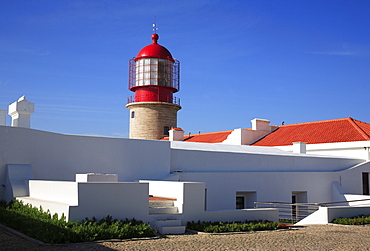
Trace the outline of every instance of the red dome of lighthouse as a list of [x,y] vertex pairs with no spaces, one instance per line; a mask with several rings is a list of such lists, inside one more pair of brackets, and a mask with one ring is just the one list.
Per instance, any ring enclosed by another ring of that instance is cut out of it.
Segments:
[[170,52],[164,47],[158,44],[157,41],[159,37],[158,34],[154,33],[153,35],[152,33],[152,44],[149,45],[141,49],[137,55],[135,59],[135,61],[136,61],[143,58],[156,58],[167,59],[173,62],[175,62]]

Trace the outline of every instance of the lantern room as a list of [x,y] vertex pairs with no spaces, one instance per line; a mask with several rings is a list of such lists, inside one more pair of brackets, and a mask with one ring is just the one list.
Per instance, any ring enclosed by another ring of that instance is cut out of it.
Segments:
[[129,89],[135,93],[135,96],[129,98],[128,103],[137,102],[165,102],[178,104],[178,99],[174,98],[172,94],[179,90],[179,61],[175,60],[167,49],[157,43],[159,36],[155,32],[152,36],[152,44],[149,45],[140,50],[136,57],[130,60],[129,65]]

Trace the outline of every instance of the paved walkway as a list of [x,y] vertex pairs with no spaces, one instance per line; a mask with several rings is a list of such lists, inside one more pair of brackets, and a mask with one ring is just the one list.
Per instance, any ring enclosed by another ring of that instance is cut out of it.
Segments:
[[169,235],[165,237],[156,239],[120,241],[107,241],[88,243],[66,244],[50,245],[41,243],[15,233],[0,225],[0,250],[88,250],[148,250],[153,251],[160,250],[164,250],[168,251],[173,250],[370,250],[370,226],[350,226],[330,225],[301,227],[290,230],[271,231],[248,233],[222,234],[198,234],[176,235]]

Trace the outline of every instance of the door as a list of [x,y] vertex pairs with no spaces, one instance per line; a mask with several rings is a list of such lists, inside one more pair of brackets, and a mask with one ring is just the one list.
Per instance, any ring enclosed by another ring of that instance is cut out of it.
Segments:
[[363,172],[362,175],[362,181],[363,195],[370,195],[369,182],[369,173],[365,172]]

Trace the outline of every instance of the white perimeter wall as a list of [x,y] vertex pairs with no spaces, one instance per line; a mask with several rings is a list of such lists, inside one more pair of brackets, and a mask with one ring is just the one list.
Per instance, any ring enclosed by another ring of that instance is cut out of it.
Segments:
[[245,152],[246,153],[236,152],[227,152],[191,150],[172,149],[171,158],[171,171],[183,171],[187,172],[192,171],[211,171],[215,172],[220,171],[266,171],[271,172],[296,171],[316,171],[320,172],[327,171],[338,171],[346,169],[360,163],[364,162],[363,160],[346,158],[317,156],[302,154],[295,154],[291,153],[281,154],[255,153]]
[[[161,178],[169,174],[170,167],[170,151],[169,142],[163,141],[136,140],[113,138],[65,135],[23,128],[0,126],[0,184],[5,184],[5,176],[6,164],[31,164],[33,169],[34,179],[74,181],[76,173],[110,173],[117,174],[120,181],[132,181],[140,179],[152,179]],[[5,195],[5,189],[0,185],[0,199],[4,199]]]
[[104,183],[89,182],[85,183],[71,182],[45,181],[34,180],[30,182],[30,197],[24,197],[16,198],[37,207],[42,206],[44,210],[49,209],[51,214],[58,213],[59,217],[63,213],[70,221],[83,220],[87,217],[91,219],[93,217],[100,219],[109,215],[116,219],[130,219],[135,218],[147,222],[150,220],[149,215],[149,210],[148,193],[149,187],[148,183],[126,182]]

